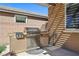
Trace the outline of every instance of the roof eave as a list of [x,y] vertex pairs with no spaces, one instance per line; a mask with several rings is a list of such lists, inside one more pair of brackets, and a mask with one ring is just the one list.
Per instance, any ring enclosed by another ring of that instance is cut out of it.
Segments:
[[48,16],[44,15],[40,15],[36,13],[26,11],[28,12],[25,11],[19,10],[18,10],[11,8],[0,7],[0,11],[5,12],[13,13],[18,14],[26,15],[31,16],[42,18],[48,19]]

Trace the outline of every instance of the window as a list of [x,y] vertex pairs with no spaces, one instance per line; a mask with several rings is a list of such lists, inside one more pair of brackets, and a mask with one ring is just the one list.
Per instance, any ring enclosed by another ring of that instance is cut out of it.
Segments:
[[20,15],[16,15],[16,22],[21,23],[26,23],[26,16]]
[[79,29],[79,4],[77,3],[69,3],[71,4],[67,4],[66,9],[66,28],[69,29]]

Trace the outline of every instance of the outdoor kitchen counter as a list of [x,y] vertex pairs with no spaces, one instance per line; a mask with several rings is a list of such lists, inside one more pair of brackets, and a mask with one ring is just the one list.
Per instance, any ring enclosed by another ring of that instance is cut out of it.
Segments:
[[48,45],[48,38],[49,36],[47,31],[42,31],[40,34],[40,42],[42,47],[43,45],[43,47]]

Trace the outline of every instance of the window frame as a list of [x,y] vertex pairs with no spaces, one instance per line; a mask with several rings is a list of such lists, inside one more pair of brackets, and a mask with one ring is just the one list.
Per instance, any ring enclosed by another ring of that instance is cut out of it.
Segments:
[[67,4],[65,4],[65,31],[74,32],[79,32],[79,28],[67,28],[67,11],[66,13],[67,9]]
[[[24,15],[20,15],[16,14],[14,17],[16,23],[21,23],[26,24],[28,21],[28,17]],[[16,17],[18,16],[25,16],[26,17],[25,22],[17,22],[16,19],[17,21]]]

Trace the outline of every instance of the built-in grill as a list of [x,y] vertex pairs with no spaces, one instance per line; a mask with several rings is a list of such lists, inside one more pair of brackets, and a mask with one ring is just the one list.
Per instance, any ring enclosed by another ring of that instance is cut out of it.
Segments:
[[27,33],[27,37],[36,37],[40,35],[40,30],[37,28],[32,27],[34,28],[31,27],[27,27],[26,29]]
[[25,29],[27,34],[26,36],[27,38],[27,44],[28,44],[27,48],[30,49],[31,48],[35,48],[40,46],[40,32],[39,28],[29,27],[28,27]]

